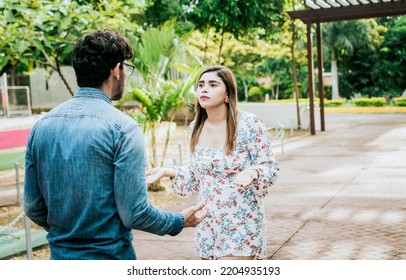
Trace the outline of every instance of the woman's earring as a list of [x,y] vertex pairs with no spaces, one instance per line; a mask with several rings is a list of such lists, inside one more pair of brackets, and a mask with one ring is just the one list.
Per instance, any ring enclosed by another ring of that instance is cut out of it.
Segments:
[[228,95],[227,97],[226,95],[225,103],[229,103]]

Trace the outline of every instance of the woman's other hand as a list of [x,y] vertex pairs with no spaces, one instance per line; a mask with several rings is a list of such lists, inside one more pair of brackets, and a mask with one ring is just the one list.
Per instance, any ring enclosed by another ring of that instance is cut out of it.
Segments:
[[259,174],[257,170],[253,169],[248,169],[250,170],[245,170],[239,173],[236,177],[234,181],[234,184],[238,186],[245,187],[251,184],[257,180],[258,180],[259,176]]
[[158,167],[150,169],[146,173],[146,180],[147,184],[150,184],[158,181],[164,177],[174,177],[176,174],[175,170],[173,168],[169,168]]

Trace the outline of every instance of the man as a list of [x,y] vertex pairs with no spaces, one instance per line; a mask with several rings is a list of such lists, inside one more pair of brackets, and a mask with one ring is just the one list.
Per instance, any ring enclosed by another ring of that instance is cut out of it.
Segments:
[[145,171],[145,150],[141,128],[133,119],[112,106],[111,100],[118,100],[122,97],[127,73],[126,66],[132,66],[125,62],[133,57],[133,50],[124,37],[112,31],[106,30],[92,32],[79,40],[73,50],[73,63],[79,88],[72,99],[56,107],[34,125],[27,144],[24,195],[24,211],[31,220],[48,231],[47,238],[50,244],[51,259],[136,259],[135,251],[132,245],[132,228],[162,235],[176,235],[185,227],[194,227],[203,220],[208,211],[202,204],[186,209],[181,213],[163,212],[148,204]]

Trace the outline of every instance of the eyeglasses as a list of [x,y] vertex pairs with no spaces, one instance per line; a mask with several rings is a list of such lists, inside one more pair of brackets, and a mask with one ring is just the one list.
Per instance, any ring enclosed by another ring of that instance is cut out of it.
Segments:
[[123,61],[123,65],[127,66],[126,67],[126,70],[127,76],[131,76],[134,73],[135,67],[134,65],[124,62]]

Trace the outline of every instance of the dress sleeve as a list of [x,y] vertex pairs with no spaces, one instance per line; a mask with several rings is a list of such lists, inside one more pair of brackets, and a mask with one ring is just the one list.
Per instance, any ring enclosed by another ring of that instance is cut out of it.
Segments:
[[187,165],[188,166],[174,166],[173,168],[175,169],[176,173],[175,177],[172,178],[171,181],[174,191],[177,195],[184,196],[192,196],[198,193],[200,189],[199,183],[191,166]]
[[250,140],[248,143],[248,149],[251,159],[251,165],[250,169],[256,170],[259,175],[258,179],[252,185],[254,193],[259,197],[263,197],[267,195],[270,187],[274,184],[278,177],[279,171],[279,164],[275,160],[271,145],[270,137],[263,122],[259,117],[256,116],[251,119],[250,127],[249,125]]

